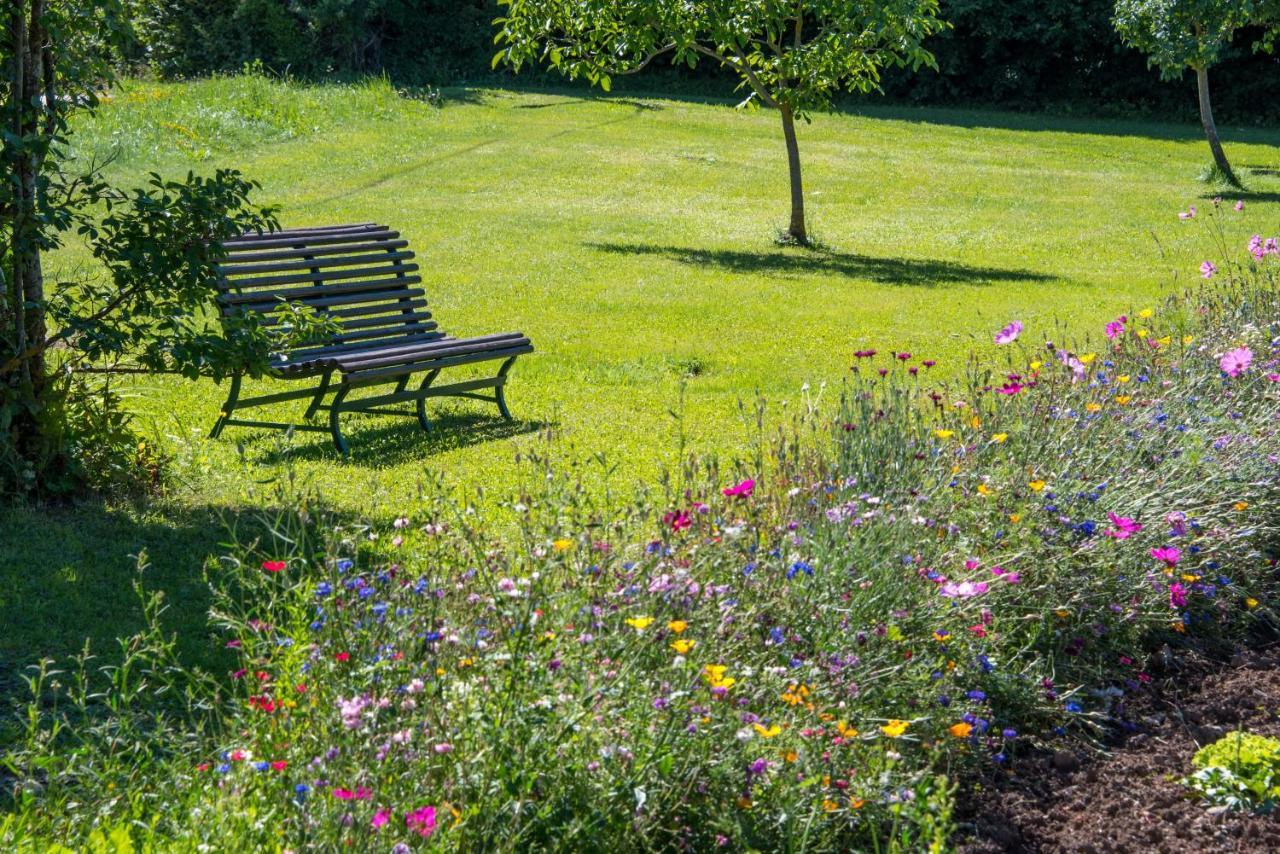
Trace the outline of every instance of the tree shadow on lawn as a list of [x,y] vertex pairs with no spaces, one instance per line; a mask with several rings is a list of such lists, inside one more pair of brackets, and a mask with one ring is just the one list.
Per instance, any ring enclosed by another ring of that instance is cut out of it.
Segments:
[[1218,198],[1224,199],[1224,204],[1230,203],[1236,200],[1258,203],[1273,203],[1280,202],[1280,191],[1256,191],[1227,189],[1222,192],[1202,193],[1198,198],[1206,201]]
[[[8,708],[9,699],[25,699],[26,689],[20,677],[42,658],[53,658],[64,671],[88,641],[97,659],[90,667],[113,663],[121,657],[117,639],[129,637],[145,627],[141,603],[132,586],[139,580],[145,591],[162,591],[165,610],[160,620],[166,633],[174,636],[182,663],[218,673],[226,671],[233,661],[210,630],[206,619],[212,601],[201,572],[208,559],[226,552],[232,528],[242,543],[269,536],[272,509],[187,505],[170,499],[147,505],[85,501],[66,506],[0,508],[0,686],[0,708]],[[145,551],[149,565],[139,574],[137,555]]]
[[648,244],[588,243],[588,247],[610,253],[634,255],[653,255],[695,266],[714,266],[739,274],[766,275],[825,275],[867,280],[882,284],[927,287],[963,284],[982,285],[1004,282],[1061,282],[1060,277],[1035,271],[971,266],[949,261],[866,256],[848,253],[815,250],[799,254],[779,250],[765,251],[713,250]]
[[[323,461],[345,466],[396,465],[479,444],[498,441],[536,432],[552,425],[541,420],[522,420],[508,421],[494,416],[460,412],[429,413],[433,430],[425,433],[414,419],[402,418],[371,428],[360,426],[376,416],[360,416],[357,412],[342,419],[343,431],[351,452],[346,458],[337,452],[328,433],[295,433],[291,440],[275,441],[255,462],[274,465],[288,460]],[[261,433],[248,438],[255,444],[266,444],[274,434]],[[303,436],[315,439],[300,441]]]

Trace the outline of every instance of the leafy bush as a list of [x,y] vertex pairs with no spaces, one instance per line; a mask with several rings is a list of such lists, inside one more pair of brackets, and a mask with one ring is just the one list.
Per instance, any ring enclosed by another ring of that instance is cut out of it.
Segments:
[[1192,759],[1197,771],[1183,782],[1212,804],[1233,809],[1250,809],[1260,812],[1270,812],[1280,800],[1280,740],[1238,731],[1230,733],[1214,743],[1198,750]]
[[1275,402],[1280,383],[1280,300],[1273,274],[1280,248],[1259,236],[1244,261],[1209,264],[1205,289],[1110,322],[1103,338],[1026,344],[1031,334],[1012,321],[955,385],[933,383],[929,354],[859,351],[837,407],[813,405],[730,460],[695,457],[634,493],[592,493],[547,450],[520,459],[526,486],[493,519],[476,513],[471,497],[432,487],[396,520],[338,519],[305,494],[266,516],[267,536],[233,532],[234,545],[207,566],[213,634],[233,660],[217,679],[181,671],[156,627],[125,645],[127,666],[57,684],[44,666],[0,762],[11,779],[0,841],[74,839],[128,825],[137,845],[219,849],[375,847],[462,850],[513,848],[945,849],[955,788],[978,771],[1121,723],[1125,697],[1153,678],[1144,667],[1152,649],[1237,641],[1275,616],[1280,519]]

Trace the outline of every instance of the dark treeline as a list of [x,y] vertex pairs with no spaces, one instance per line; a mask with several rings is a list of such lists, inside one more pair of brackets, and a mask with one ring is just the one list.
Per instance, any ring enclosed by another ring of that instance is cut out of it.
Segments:
[[[311,78],[385,73],[402,85],[442,85],[510,81],[505,72],[492,70],[494,20],[503,12],[495,0],[136,0],[138,42],[133,59],[147,64],[164,77],[185,77],[234,71],[255,60],[276,72]],[[883,80],[884,93],[897,102],[1052,110],[1103,115],[1144,115],[1191,120],[1196,114],[1194,79],[1188,74],[1180,81],[1161,81],[1139,52],[1123,47],[1111,24],[1112,0],[942,0],[942,14],[954,27],[929,42],[940,69],[916,74],[892,71]],[[1251,33],[1243,32],[1228,59],[1215,69],[1217,111],[1224,122],[1249,124],[1280,122],[1280,59],[1251,51]],[[695,71],[657,66],[630,82],[628,88],[728,95],[733,79],[704,66]],[[558,76],[523,75],[522,81],[564,84]]]

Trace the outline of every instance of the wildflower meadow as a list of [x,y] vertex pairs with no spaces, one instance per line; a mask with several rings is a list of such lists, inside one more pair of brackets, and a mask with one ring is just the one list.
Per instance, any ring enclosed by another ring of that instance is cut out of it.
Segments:
[[1191,648],[1216,649],[1275,632],[1279,533],[1280,251],[1274,238],[1240,233],[1241,202],[1205,200],[1170,227],[1195,230],[1205,250],[1196,285],[1084,331],[1003,318],[963,366],[943,365],[927,347],[905,352],[882,340],[848,354],[848,375],[831,378],[780,421],[742,407],[759,429],[736,458],[692,451],[637,489],[589,490],[565,460],[534,450],[519,459],[522,486],[501,498],[498,514],[477,514],[469,498],[437,492],[388,523],[351,522],[306,486],[285,489],[252,535],[234,530],[204,570],[213,605],[205,631],[226,673],[185,666],[163,624],[165,599],[138,584],[148,624],[105,666],[92,653],[34,666],[0,779],[14,794],[0,821],[0,843],[8,850],[767,850],[949,851],[964,791],[1065,747],[1094,745],[1130,726],[1129,698],[1172,676],[1164,664]]

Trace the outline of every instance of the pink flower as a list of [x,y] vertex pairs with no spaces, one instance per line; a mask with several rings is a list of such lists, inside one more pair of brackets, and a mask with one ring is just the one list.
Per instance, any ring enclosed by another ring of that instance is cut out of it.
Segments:
[[1257,260],[1261,260],[1265,253],[1263,238],[1257,234],[1253,234],[1250,239],[1247,246],[1249,253]]
[[1207,280],[1212,278],[1217,271],[1218,268],[1210,261],[1206,260],[1200,266],[1201,277]]
[[382,808],[377,810],[371,820],[370,824],[374,829],[378,829],[386,825],[389,821],[391,814],[391,810],[386,808]]
[[1151,548],[1150,553],[1152,558],[1165,563],[1168,567],[1172,568],[1179,562],[1181,555],[1180,549],[1174,547]]
[[1017,394],[1023,390],[1024,386],[1015,382],[1006,383],[996,390],[1000,395],[1012,396]]
[[678,531],[692,526],[692,520],[688,513],[684,511],[670,511],[664,515],[663,521],[670,526],[673,531]]
[[1108,517],[1114,527],[1105,534],[1118,540],[1124,540],[1143,529],[1143,525],[1128,517],[1117,516],[1119,515],[1109,512]]
[[1023,325],[1020,321],[1014,320],[998,332],[994,338],[994,342],[998,345],[1002,345],[1009,344],[1015,341],[1023,330]]
[[336,788],[332,790],[332,795],[335,799],[347,801],[352,800],[369,800],[372,796],[372,790],[366,787],[357,787],[354,791],[344,788]]
[[1057,352],[1058,360],[1071,370],[1073,377],[1073,382],[1081,380],[1085,377],[1086,369],[1085,364],[1077,358],[1064,351],[1060,350]]
[[959,583],[951,582],[944,584],[940,590],[942,596],[950,598],[969,598],[986,593],[990,586],[985,582],[964,581]]
[[406,814],[405,818],[406,826],[424,838],[430,837],[436,829],[436,809],[432,806],[423,806]]
[[451,753],[454,749],[453,744],[446,742],[436,744],[433,748],[434,752],[441,755]]
[[1234,205],[1234,210],[1238,212],[1243,211],[1244,207],[1244,200],[1237,200]]
[[1226,353],[1219,359],[1219,365],[1222,371],[1232,378],[1237,377],[1249,368],[1253,358],[1251,350],[1247,347],[1240,347]]
[[1171,608],[1179,608],[1187,605],[1187,589],[1180,583],[1175,582],[1169,586],[1169,602]]
[[262,569],[270,573],[278,573],[286,568],[286,561],[263,561],[261,565]]
[[1280,383],[1280,373],[1271,373],[1266,375],[1266,379],[1271,382],[1276,383]]
[[1178,219],[1185,221],[1194,218],[1196,214],[1196,206],[1189,206],[1188,210],[1184,212],[1180,212],[1178,215]]
[[1125,324],[1127,321],[1127,316],[1122,316],[1107,324],[1105,328],[1105,333],[1108,339],[1113,340],[1125,332]]
[[722,494],[728,497],[748,497],[752,495],[754,488],[756,482],[752,479],[746,479],[735,485],[722,489]]

